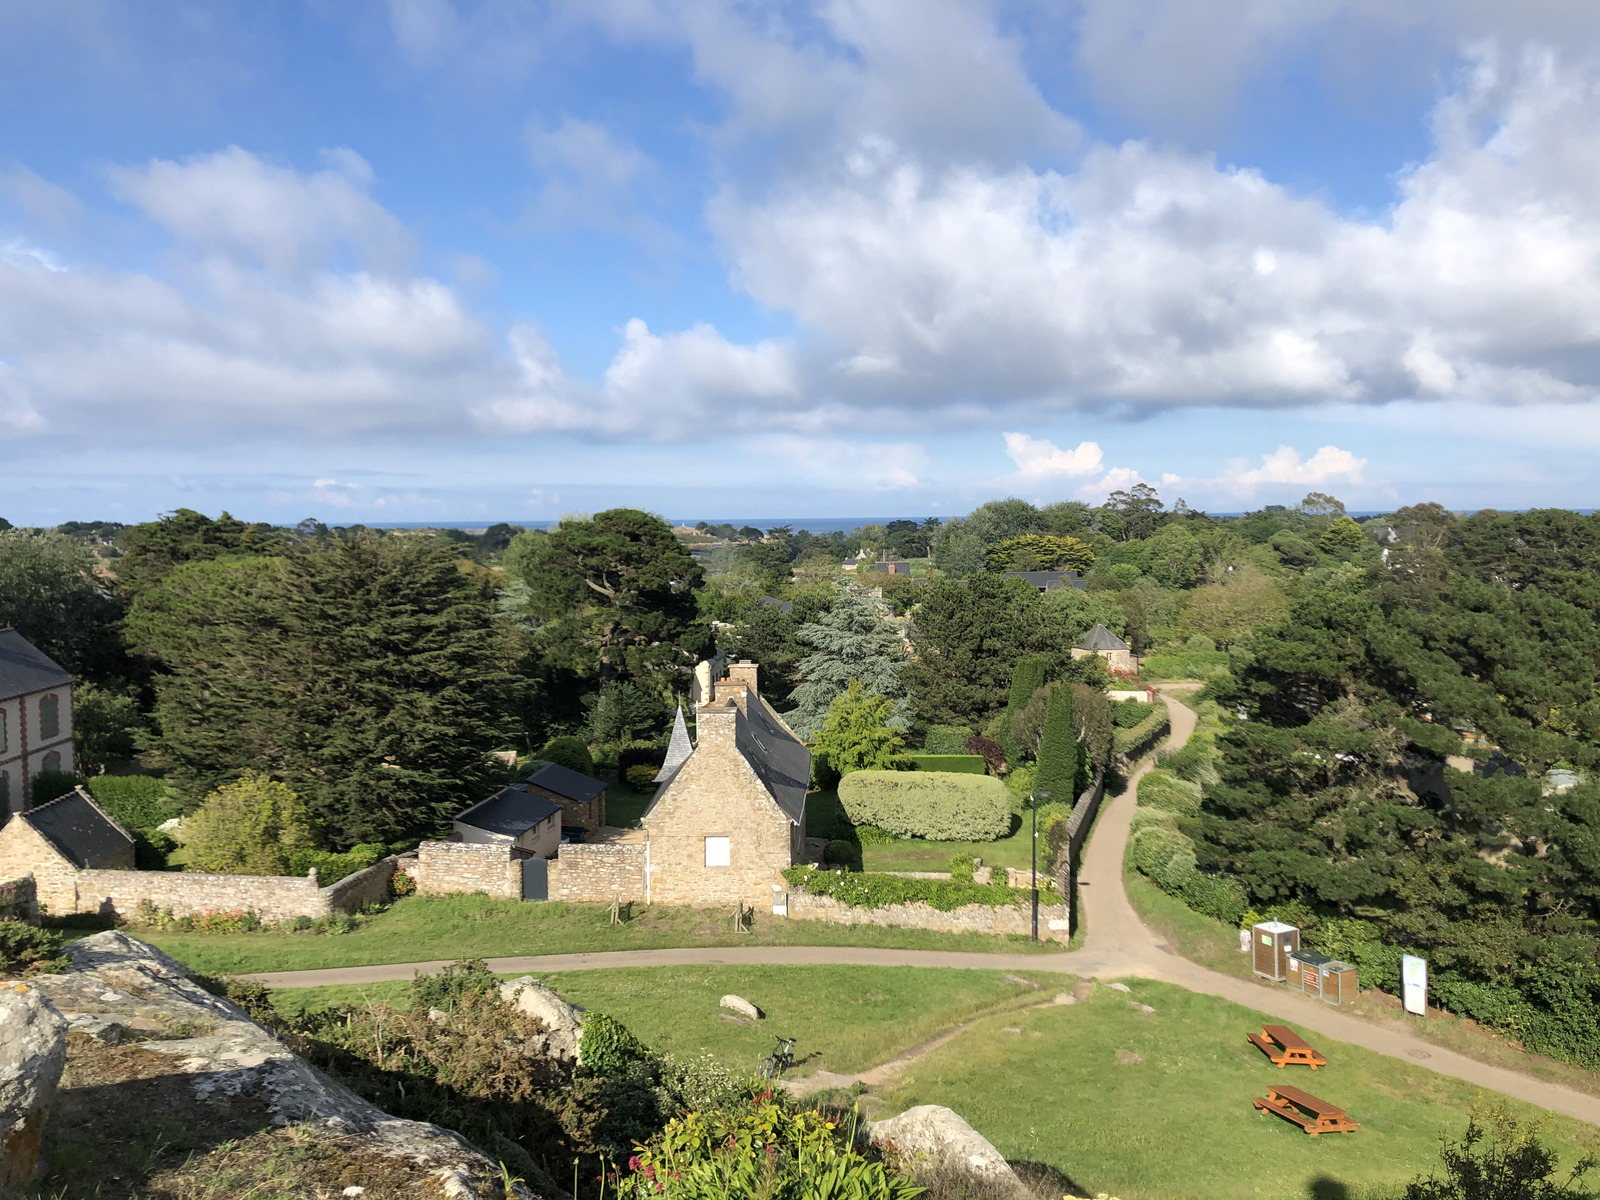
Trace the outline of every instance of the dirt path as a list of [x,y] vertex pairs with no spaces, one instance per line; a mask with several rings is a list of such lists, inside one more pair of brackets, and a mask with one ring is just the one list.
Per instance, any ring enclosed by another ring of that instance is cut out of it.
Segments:
[[[665,949],[534,956],[488,959],[495,973],[514,974],[610,968],[691,965],[863,965],[1052,972],[1099,978],[1142,977],[1173,983],[1196,992],[1218,996],[1327,1037],[1410,1062],[1576,1119],[1600,1125],[1600,1098],[1503,1068],[1488,1065],[1396,1030],[1375,1026],[1282,986],[1225,976],[1176,956],[1142,921],[1129,903],[1122,880],[1122,865],[1135,805],[1135,783],[1153,764],[1153,755],[1134,772],[1125,791],[1106,802],[1086,849],[1079,878],[1085,933],[1083,946],[1069,953],[1038,955],[900,950],[863,947],[806,947],[790,946]],[[433,972],[446,965],[443,961],[243,975],[272,987],[301,987],[408,980],[418,971]],[[1194,711],[1168,697],[1173,729],[1166,746],[1182,747],[1198,723]],[[958,1028],[940,1036],[944,1041],[960,1032]],[[1162,690],[1179,694],[1181,685]],[[911,1054],[935,1048],[927,1044]]]

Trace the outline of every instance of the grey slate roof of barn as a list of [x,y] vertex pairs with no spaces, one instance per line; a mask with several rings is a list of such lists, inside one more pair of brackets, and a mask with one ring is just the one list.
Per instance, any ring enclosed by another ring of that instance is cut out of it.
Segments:
[[750,692],[745,712],[736,725],[736,743],[781,808],[796,823],[803,821],[806,794],[810,776],[811,755],[809,750],[784,728],[774,712],[758,694]]
[[578,803],[586,803],[606,788],[606,783],[552,762],[526,778],[526,782]]
[[515,838],[562,810],[559,805],[543,796],[531,793],[525,784],[511,784],[494,795],[459,814],[454,821],[482,830]]
[[1127,643],[1112,633],[1102,624],[1096,623],[1076,645],[1075,648],[1093,651],[1124,650],[1128,648]]
[[91,868],[134,846],[134,838],[101,808],[83,789],[79,788],[43,805],[19,813],[14,816],[29,825],[77,868]]
[[73,681],[72,675],[35,647],[15,629],[0,630],[0,701],[69,684]]

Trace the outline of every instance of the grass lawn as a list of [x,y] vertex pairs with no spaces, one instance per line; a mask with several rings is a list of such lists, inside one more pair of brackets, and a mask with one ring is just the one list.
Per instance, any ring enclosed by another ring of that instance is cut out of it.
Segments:
[[[779,1034],[796,1037],[797,1075],[819,1069],[855,1073],[883,1063],[931,1037],[978,1014],[1036,1003],[1072,981],[1056,975],[1010,975],[999,972],[891,967],[825,966],[761,967],[705,966],[577,971],[544,974],[541,979],[572,1003],[617,1017],[652,1048],[685,1058],[711,1054],[729,1068],[753,1071]],[[293,1012],[368,999],[400,1000],[406,984],[389,984],[277,990],[272,999],[281,1011]],[[731,992],[750,1000],[768,1015],[758,1026],[725,1020],[719,998]]]
[[[1079,1196],[1108,1192],[1125,1200],[1219,1200],[1223,1198],[1346,1200],[1387,1195],[1437,1162],[1440,1134],[1460,1135],[1479,1089],[1371,1052],[1316,1038],[1331,1064],[1317,1072],[1275,1069],[1243,1038],[1268,1017],[1222,1000],[1152,981],[1130,980],[1131,999],[1155,1007],[1152,1015],[1136,1010],[1127,996],[1100,985],[1087,1003],[1025,1011],[990,1018],[910,1066],[897,1087],[885,1093],[888,1113],[920,1104],[945,1104],[955,1109],[1009,1158],[1049,1164],[1073,1180]],[[1363,1127],[1351,1135],[1310,1138],[1278,1117],[1258,1115],[1250,1100],[1278,1082],[1291,1083],[1344,1108]],[[1592,1127],[1550,1115],[1542,1136],[1569,1167],[1595,1135]],[[1519,1117],[1540,1115],[1529,1106],[1505,1101]]]
[[625,828],[634,826],[641,818],[653,797],[653,792],[634,792],[624,781],[606,784],[606,821],[612,826]]
[[139,929],[132,931],[200,972],[229,974],[466,958],[692,946],[775,945],[868,946],[996,952],[1058,953],[1064,948],[1053,942],[1034,943],[979,934],[947,934],[905,929],[834,925],[819,921],[790,920],[757,911],[749,933],[734,935],[729,911],[634,905],[635,917],[619,927],[609,924],[609,906],[491,899],[480,895],[405,898],[349,934],[203,934]]

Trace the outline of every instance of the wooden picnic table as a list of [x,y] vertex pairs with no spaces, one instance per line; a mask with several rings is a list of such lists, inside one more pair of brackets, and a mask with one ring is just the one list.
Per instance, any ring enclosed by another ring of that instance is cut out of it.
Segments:
[[1290,1064],[1308,1065],[1313,1071],[1327,1063],[1327,1059],[1289,1028],[1281,1025],[1263,1025],[1261,1034],[1247,1033],[1247,1040],[1265,1053],[1270,1060],[1281,1069]]
[[1291,1087],[1270,1087],[1266,1098],[1253,1097],[1253,1106],[1263,1114],[1271,1112],[1301,1126],[1312,1138],[1326,1132],[1350,1133],[1359,1127],[1358,1123],[1350,1119],[1345,1111],[1299,1089]]

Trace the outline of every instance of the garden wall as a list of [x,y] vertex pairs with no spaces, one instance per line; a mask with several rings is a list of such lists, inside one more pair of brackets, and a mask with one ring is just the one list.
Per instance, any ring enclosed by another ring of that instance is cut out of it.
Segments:
[[640,839],[563,844],[548,868],[548,899],[576,902],[610,902],[616,898],[626,901],[643,901],[645,897],[645,842]]
[[493,897],[520,899],[522,894],[522,859],[514,855],[510,844],[483,844],[435,841],[420,843],[414,875],[418,894],[484,893]]
[[142,901],[171,912],[176,917],[212,912],[239,912],[251,910],[266,921],[281,921],[303,916],[321,918],[332,914],[330,899],[313,877],[278,877],[180,872],[92,869],[76,871],[76,902],[72,911],[114,914],[125,919],[133,916]]
[[0,882],[0,919],[15,920],[37,925],[39,921],[39,913],[36,881],[30,874],[17,879]]
[[399,863],[398,856],[389,856],[370,867],[353,873],[320,890],[327,896],[330,907],[334,912],[351,913],[359,912],[365,905],[385,902],[389,898],[391,881]]
[[[1031,905],[968,905],[948,911],[935,909],[923,902],[889,905],[874,908],[851,906],[829,897],[793,890],[788,893],[788,917],[796,919],[820,920],[843,924],[901,927],[941,932],[1028,936],[1031,931]],[[1041,940],[1067,941],[1069,937],[1067,906],[1041,904],[1039,914]]]

